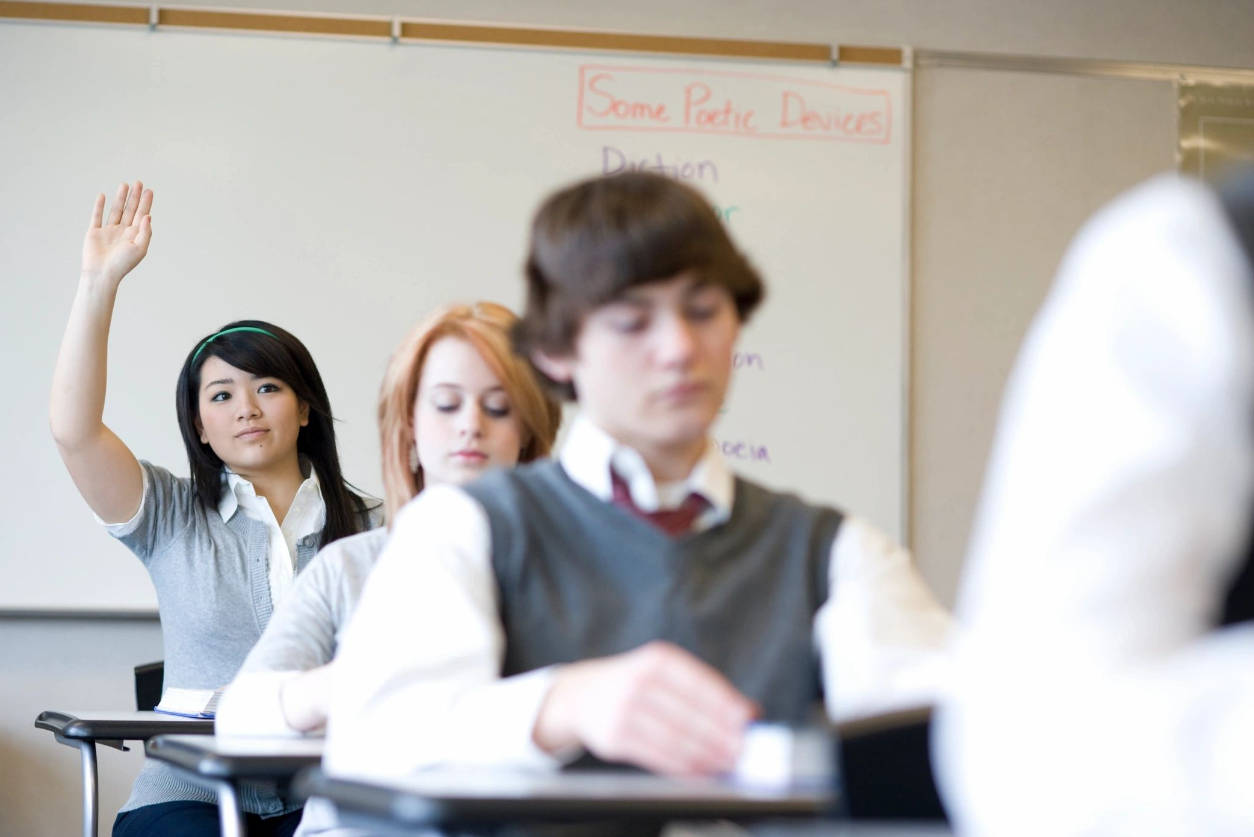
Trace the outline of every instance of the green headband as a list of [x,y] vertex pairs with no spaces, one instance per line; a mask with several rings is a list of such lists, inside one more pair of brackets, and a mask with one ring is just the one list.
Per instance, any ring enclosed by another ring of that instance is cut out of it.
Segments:
[[261,334],[268,336],[277,340],[277,336],[265,329],[257,327],[247,326],[239,326],[228,328],[211,335],[200,344],[192,355],[191,363],[194,364],[201,353],[209,343],[221,336],[233,333],[242,332],[249,332]]

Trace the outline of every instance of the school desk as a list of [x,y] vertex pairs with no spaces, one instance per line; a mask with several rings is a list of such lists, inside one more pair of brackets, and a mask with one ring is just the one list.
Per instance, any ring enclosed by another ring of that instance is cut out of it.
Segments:
[[195,719],[148,711],[102,711],[66,712],[50,710],[40,713],[33,724],[38,728],[51,731],[58,742],[79,749],[81,754],[83,785],[83,837],[98,837],[98,781],[96,743],[126,751],[123,741],[141,741],[163,733],[182,733],[195,736],[210,736],[213,731],[213,721],[209,719]]
[[322,738],[201,736],[176,734],[153,737],[145,743],[147,756],[172,765],[197,784],[213,788],[218,796],[222,837],[244,837],[244,815],[239,800],[240,786],[250,783],[273,783],[283,787],[302,769],[316,765],[320,762],[324,743]]
[[406,829],[436,826],[585,821],[629,821],[644,824],[680,820],[711,820],[816,819],[834,814],[839,799],[831,786],[753,787],[716,779],[674,779],[628,770],[569,770],[556,772],[477,768],[437,768],[386,782],[350,780],[329,776],[315,768],[298,775],[292,788],[299,797],[323,796],[336,805],[344,824]]

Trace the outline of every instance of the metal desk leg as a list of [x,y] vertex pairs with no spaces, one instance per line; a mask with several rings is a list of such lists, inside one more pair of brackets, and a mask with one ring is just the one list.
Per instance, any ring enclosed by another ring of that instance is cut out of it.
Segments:
[[244,837],[245,833],[243,813],[235,787],[229,782],[224,781],[215,783],[218,796],[221,831],[221,837]]
[[98,784],[97,761],[95,742],[87,740],[81,740],[73,742],[80,748],[83,782],[83,831],[84,837],[98,837]]

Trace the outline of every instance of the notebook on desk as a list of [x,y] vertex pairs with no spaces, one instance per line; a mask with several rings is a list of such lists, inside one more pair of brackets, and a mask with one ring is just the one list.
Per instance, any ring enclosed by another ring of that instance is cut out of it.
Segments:
[[185,717],[210,719],[214,718],[222,690],[167,688],[163,693],[160,701],[153,709],[158,712]]

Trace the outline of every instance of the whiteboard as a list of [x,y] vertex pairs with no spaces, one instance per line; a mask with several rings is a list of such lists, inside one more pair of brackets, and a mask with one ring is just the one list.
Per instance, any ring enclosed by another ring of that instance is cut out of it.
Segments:
[[335,409],[345,475],[368,492],[382,492],[373,408],[386,357],[410,325],[439,303],[485,297],[517,308],[522,300],[521,266],[529,217],[543,194],[572,179],[632,165],[659,169],[703,189],[768,282],[766,303],[742,335],[731,396],[715,436],[736,469],[751,478],[854,511],[899,538],[903,524],[909,117],[908,71],[690,59],[64,25],[4,23],[0,26],[2,201],[0,249],[6,300],[0,319],[9,406],[0,417],[10,469],[0,494],[0,610],[152,611],[156,599],[141,563],[99,529],[65,472],[46,427],[49,379],[77,277],[79,247],[94,195],[138,176],[156,191],[149,258],[121,285],[111,338],[106,421],[139,456],[187,474],[172,401],[178,368],[197,338],[236,318],[269,319],[299,335],[319,364]]

